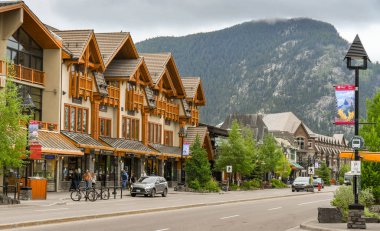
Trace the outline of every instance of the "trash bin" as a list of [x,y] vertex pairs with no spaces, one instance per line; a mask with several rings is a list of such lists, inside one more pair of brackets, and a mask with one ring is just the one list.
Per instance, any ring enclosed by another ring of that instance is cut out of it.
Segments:
[[30,187],[21,187],[20,190],[20,195],[19,193],[20,200],[31,200],[32,198],[32,188]]
[[29,177],[28,180],[28,186],[33,189],[31,191],[32,200],[46,200],[47,196],[47,179],[39,177]]

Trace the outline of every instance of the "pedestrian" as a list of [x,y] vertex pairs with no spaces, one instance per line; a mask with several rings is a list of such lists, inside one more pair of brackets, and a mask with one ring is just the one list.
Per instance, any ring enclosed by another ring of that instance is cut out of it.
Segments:
[[79,169],[78,170],[74,170],[75,187],[76,190],[79,189],[80,181],[81,183],[82,179]]
[[92,188],[95,188],[96,184],[96,175],[94,172],[92,173],[91,174]]
[[85,180],[85,185],[86,189],[89,189],[92,184],[91,174],[89,170],[87,169],[84,175],[83,176],[84,182]]
[[122,182],[122,189],[126,189],[126,187],[128,180],[128,175],[126,171],[124,170],[123,169],[121,174]]
[[132,184],[136,182],[136,179],[134,174],[133,173],[131,174],[130,183]]

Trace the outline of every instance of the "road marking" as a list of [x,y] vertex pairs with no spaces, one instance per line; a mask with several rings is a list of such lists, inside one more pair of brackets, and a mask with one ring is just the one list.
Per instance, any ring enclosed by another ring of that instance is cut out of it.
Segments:
[[321,200],[309,202],[306,202],[298,204],[299,205],[303,205],[317,203],[325,201],[331,201],[331,199],[324,199],[326,200]]
[[34,210],[38,212],[51,211],[62,210],[66,210],[69,208],[59,208],[55,209],[51,209],[39,210]]
[[233,215],[231,216],[219,218],[222,219],[220,220],[227,219],[240,216],[241,215]]
[[283,207],[274,207],[276,208],[272,208],[268,209],[268,211],[280,209]]
[[170,229],[168,228],[163,228],[165,229],[154,230],[157,231],[165,231]]

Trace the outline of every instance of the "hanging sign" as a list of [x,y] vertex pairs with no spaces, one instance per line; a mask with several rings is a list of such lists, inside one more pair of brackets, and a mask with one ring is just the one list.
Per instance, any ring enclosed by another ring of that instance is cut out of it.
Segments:
[[355,86],[353,85],[339,85],[335,87],[336,100],[337,104],[337,112],[335,116],[335,124],[339,125],[344,124],[354,124],[355,122]]
[[191,144],[185,143],[183,145],[183,154],[184,156],[188,156],[189,155],[189,151],[190,145]]
[[29,122],[28,131],[28,143],[31,144],[38,143],[38,134],[39,126],[38,121],[32,120]]
[[29,148],[30,150],[30,159],[41,159],[42,157],[42,146],[39,144],[32,144],[32,146],[31,144]]

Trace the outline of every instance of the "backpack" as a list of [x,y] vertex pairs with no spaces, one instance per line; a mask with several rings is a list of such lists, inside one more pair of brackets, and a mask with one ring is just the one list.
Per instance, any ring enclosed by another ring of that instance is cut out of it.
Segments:
[[122,180],[128,180],[128,174],[126,172],[122,174]]

